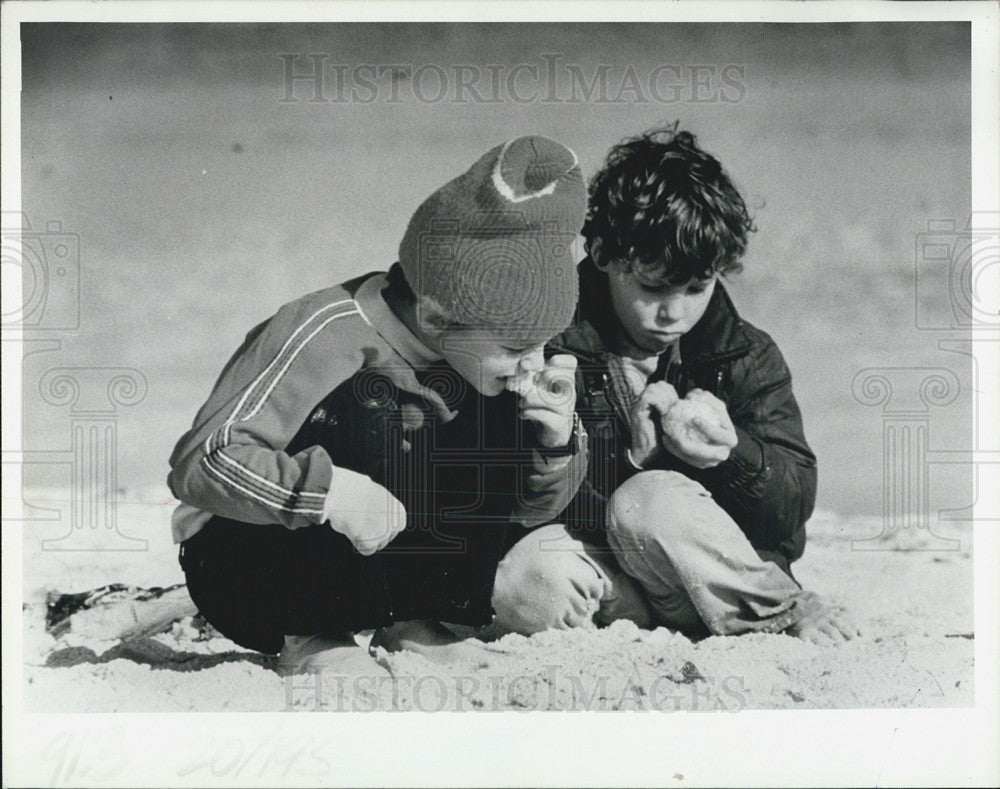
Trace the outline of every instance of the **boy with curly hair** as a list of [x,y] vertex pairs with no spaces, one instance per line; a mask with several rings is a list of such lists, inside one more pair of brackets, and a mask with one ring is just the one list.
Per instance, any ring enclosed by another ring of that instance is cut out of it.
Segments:
[[[575,324],[550,344],[550,351],[577,357],[577,410],[588,431],[590,456],[587,480],[559,522],[523,536],[505,557],[511,566],[549,580],[549,593],[540,600],[523,595],[499,617],[512,629],[527,633],[553,626],[590,626],[625,617],[645,626],[662,625],[691,634],[733,634],[753,631],[783,632],[819,643],[840,642],[858,633],[846,619],[796,583],[789,565],[802,556],[816,492],[816,460],[806,440],[787,365],[771,337],[740,318],[720,279],[739,271],[749,234],[755,230],[743,200],[718,161],[675,125],[626,140],[612,149],[603,168],[591,180],[589,211],[583,231],[589,256],[579,265],[580,301]],[[525,580],[502,565],[500,578],[515,587]]]

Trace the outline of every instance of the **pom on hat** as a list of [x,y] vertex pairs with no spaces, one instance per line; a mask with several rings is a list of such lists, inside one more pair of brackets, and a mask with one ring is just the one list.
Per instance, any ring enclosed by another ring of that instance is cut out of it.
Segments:
[[586,210],[586,187],[574,152],[559,143],[540,136],[521,137],[490,150],[467,171],[432,194],[414,213],[399,249],[402,272],[415,293],[430,300],[454,322],[464,327],[488,330],[498,337],[543,342],[567,327],[572,319],[578,293],[572,242],[582,226]]

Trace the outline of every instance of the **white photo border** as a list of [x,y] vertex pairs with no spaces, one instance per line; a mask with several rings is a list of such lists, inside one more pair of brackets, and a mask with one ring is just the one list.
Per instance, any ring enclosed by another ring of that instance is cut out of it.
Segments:
[[[207,774],[184,775],[177,772],[214,733],[252,746],[272,730],[322,745],[337,761],[313,785],[747,785],[991,785],[1000,780],[997,744],[1000,740],[998,617],[1000,551],[996,523],[978,520],[974,531],[976,706],[961,710],[757,711],[710,715],[686,713],[667,715],[526,712],[497,715],[346,713],[335,715],[242,714],[25,714],[22,703],[21,616],[22,579],[20,530],[5,524],[2,534],[3,632],[3,765],[5,786],[50,785],[61,782],[45,752],[60,740],[84,734],[99,745],[99,759],[123,765],[107,786],[203,786]],[[999,72],[1000,6],[990,2],[730,2],[619,3],[535,2],[528,3],[400,2],[361,3],[229,2],[24,2],[4,4],[2,11],[2,202],[5,210],[20,210],[20,22],[35,21],[130,22],[394,21],[541,21],[828,22],[968,20],[972,23],[972,209],[1000,212]],[[5,338],[3,358],[3,446],[16,451],[21,444],[20,347],[17,338]],[[975,355],[988,390],[980,393],[980,437],[999,435],[997,343]],[[21,481],[12,473],[2,479],[5,516],[17,518]],[[981,491],[976,513],[1000,512],[995,489]],[[217,786],[247,785],[248,780],[219,777]],[[20,291],[20,281],[12,278],[2,285]],[[80,785],[98,785],[94,778],[82,777]],[[280,783],[280,776],[268,775],[267,783]]]

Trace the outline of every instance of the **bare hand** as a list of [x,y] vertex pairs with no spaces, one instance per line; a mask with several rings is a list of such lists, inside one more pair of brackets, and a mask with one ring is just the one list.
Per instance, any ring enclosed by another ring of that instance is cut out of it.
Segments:
[[630,453],[632,462],[640,468],[646,468],[660,451],[660,440],[658,434],[658,422],[680,398],[673,386],[662,380],[648,385],[633,404],[629,420],[631,435]]
[[571,437],[576,400],[575,376],[577,361],[573,355],[559,354],[547,359],[544,370],[526,380],[517,388],[520,395],[519,417],[535,422],[539,442],[546,447],[560,447],[566,445]]
[[664,447],[672,454],[690,465],[700,469],[711,468],[726,460],[737,443],[737,435],[724,403],[709,392],[699,389],[694,389],[664,413],[661,422]]

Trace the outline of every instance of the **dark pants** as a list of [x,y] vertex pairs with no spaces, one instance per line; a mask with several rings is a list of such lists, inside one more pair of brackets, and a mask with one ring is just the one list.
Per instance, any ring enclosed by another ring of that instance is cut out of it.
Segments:
[[506,525],[479,525],[460,534],[409,526],[384,550],[366,558],[355,551],[348,539],[325,524],[291,531],[279,525],[256,525],[215,517],[181,546],[180,559],[191,597],[202,615],[226,637],[247,648],[276,655],[282,648],[285,635],[329,634],[378,628],[405,619],[430,618],[471,625],[487,624],[493,615],[490,601],[497,564],[503,552]]

